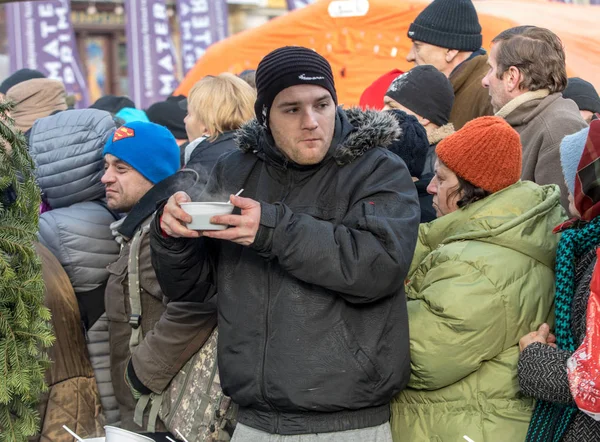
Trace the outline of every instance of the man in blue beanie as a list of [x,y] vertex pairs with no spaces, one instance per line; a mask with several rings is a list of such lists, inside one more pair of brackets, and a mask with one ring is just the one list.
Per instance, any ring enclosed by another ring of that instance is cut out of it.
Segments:
[[180,302],[163,303],[163,295],[151,264],[148,227],[153,218],[157,203],[182,187],[188,188],[195,183],[195,173],[188,171],[177,172],[180,164],[180,151],[175,139],[169,130],[157,124],[136,121],[128,123],[116,130],[103,149],[105,173],[102,180],[106,188],[107,207],[115,212],[126,213],[126,217],[112,224],[111,229],[121,245],[120,255],[117,261],[108,266],[110,274],[105,295],[106,312],[109,323],[110,366],[113,385],[121,416],[121,427],[128,430],[142,432],[154,426],[151,437],[163,441],[166,429],[161,421],[152,422],[147,412],[140,420],[134,418],[137,400],[143,395],[162,392],[188,359],[201,348],[216,324],[216,311],[214,306],[207,306],[203,303],[184,304]]

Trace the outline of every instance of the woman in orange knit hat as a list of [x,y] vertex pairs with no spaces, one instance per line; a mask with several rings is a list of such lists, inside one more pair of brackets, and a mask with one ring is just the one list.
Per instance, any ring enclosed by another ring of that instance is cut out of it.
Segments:
[[520,396],[517,379],[518,345],[521,336],[548,320],[553,302],[554,280],[553,267],[557,241],[551,230],[564,219],[560,203],[560,191],[556,185],[543,186],[520,181],[522,148],[518,134],[500,117],[483,117],[473,120],[438,144],[434,179],[429,186],[438,218],[430,223],[421,225],[415,254],[406,284],[411,344],[411,379],[407,388],[396,396],[392,403],[392,427],[394,440],[465,440],[464,435],[477,442],[525,440],[534,400]]

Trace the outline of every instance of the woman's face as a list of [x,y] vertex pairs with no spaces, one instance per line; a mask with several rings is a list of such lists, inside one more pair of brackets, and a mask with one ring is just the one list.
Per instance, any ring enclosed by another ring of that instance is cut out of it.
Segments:
[[207,133],[207,129],[204,124],[195,114],[188,106],[188,112],[184,120],[187,135],[189,140],[192,141],[197,139],[204,135],[211,135]]
[[427,192],[433,196],[433,206],[436,212],[438,218],[458,210],[457,203],[461,196],[455,191],[458,187],[459,183],[457,175],[437,159],[435,165],[435,173],[434,177],[427,188]]

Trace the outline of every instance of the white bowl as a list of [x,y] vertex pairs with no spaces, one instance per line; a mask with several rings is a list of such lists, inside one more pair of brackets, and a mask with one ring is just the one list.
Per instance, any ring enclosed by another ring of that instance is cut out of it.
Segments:
[[106,438],[104,437],[97,437],[95,438],[85,438],[82,440],[89,442],[105,442]]
[[215,202],[189,202],[180,204],[183,210],[187,213],[192,216],[192,222],[187,224],[187,228],[193,230],[224,230],[229,226],[210,223],[210,219],[214,216],[232,214],[234,207],[231,203]]
[[111,426],[104,426],[106,437],[106,442],[155,442],[151,438],[129,431],[117,427]]

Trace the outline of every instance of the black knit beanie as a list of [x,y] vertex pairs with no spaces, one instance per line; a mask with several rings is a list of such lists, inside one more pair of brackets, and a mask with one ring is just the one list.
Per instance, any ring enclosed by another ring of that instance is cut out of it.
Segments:
[[24,68],[16,71],[10,76],[5,79],[0,85],[0,93],[6,94],[9,89],[18,84],[32,79],[41,78],[47,78],[44,74],[36,70]]
[[181,95],[179,96],[170,96],[164,101],[158,102],[153,104],[145,111],[148,118],[151,122],[164,126],[173,134],[176,139],[184,140],[188,138],[185,127],[185,123],[184,120],[188,112],[179,105],[184,100],[186,100],[185,96]]
[[419,65],[399,76],[392,82],[385,95],[391,98],[416,114],[427,119],[437,126],[442,126],[448,123],[454,102],[454,91],[452,85],[446,76],[434,67],[430,65]]
[[390,111],[399,124],[401,129],[401,136],[390,145],[389,144],[388,149],[403,159],[407,166],[412,177],[420,178],[423,171],[430,144],[429,143],[426,131],[414,116],[407,114],[400,110],[392,110]]
[[580,110],[590,111],[594,113],[600,113],[600,98],[597,91],[592,84],[578,77],[568,78],[568,83],[566,88],[562,93],[564,98],[574,100]]
[[329,91],[337,106],[337,98],[331,66],[326,59],[311,49],[297,46],[287,46],[276,49],[264,57],[259,64],[256,73],[257,99],[255,103],[256,116],[259,123],[268,129],[268,125],[270,108],[276,96],[283,90],[289,87],[302,84],[311,84],[320,86]]
[[434,0],[421,12],[410,26],[407,34],[410,39],[449,49],[454,49],[473,52],[481,48],[482,44],[481,28],[475,8],[471,0]]
[[89,107],[89,108],[103,110],[115,114],[124,108],[135,108],[135,104],[132,100],[125,96],[106,95],[100,98]]

